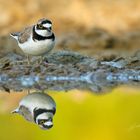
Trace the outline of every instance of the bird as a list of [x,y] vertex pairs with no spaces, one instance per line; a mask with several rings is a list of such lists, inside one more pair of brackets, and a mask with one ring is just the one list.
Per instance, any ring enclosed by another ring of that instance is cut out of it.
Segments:
[[48,19],[44,18],[37,20],[37,23],[31,26],[29,26],[25,28],[20,32],[16,32],[9,34],[17,41],[18,45],[21,49],[28,57],[28,63],[29,61],[29,56],[45,56],[43,55],[47,54],[54,48],[55,44],[55,36],[53,32],[52,31],[52,22]]
[[39,92],[33,92],[23,97],[22,99],[19,103],[18,107],[11,112],[12,113],[17,113],[23,116],[27,121],[37,124],[41,129],[46,130],[47,130],[53,127],[53,116],[55,115],[56,111],[56,104],[52,97],[45,93]]

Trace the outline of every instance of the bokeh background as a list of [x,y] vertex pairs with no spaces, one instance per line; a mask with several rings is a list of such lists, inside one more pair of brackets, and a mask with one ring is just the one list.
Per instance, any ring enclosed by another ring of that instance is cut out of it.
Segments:
[[[57,112],[54,119],[54,127],[48,131],[39,130],[39,127],[24,120],[21,116],[15,115],[11,115],[10,111],[16,107],[20,99],[27,94],[27,91],[16,93],[12,92],[9,94],[2,91],[0,93],[0,140],[6,140],[10,139],[19,140],[23,140],[27,139],[34,140],[44,139],[53,140],[59,139],[60,140],[78,140],[76,139],[84,140],[88,140],[92,139],[97,140],[140,140],[140,103],[139,105],[140,97],[140,90],[135,88],[127,87],[122,87],[115,89],[111,92],[98,96],[88,91],[82,91],[74,90],[67,92],[46,91],[55,99],[57,106]],[[129,32],[140,29],[140,0],[70,0],[72,1],[64,0],[8,0],[0,0],[0,27],[1,35],[7,35],[13,31],[18,31],[27,26],[35,23],[39,18],[46,17],[52,20],[54,29],[57,36],[71,32],[86,30],[90,30],[95,27],[104,29],[113,34],[120,34],[123,32]]]
[[[51,0],[11,0],[7,1],[3,0],[0,0],[0,24],[1,32],[3,33],[7,33],[12,30],[17,30],[27,25],[32,24],[40,18],[45,17],[49,18],[53,21],[54,27],[56,32],[61,32],[64,30],[68,31],[71,30],[75,30],[74,26],[82,26],[88,28],[95,27],[95,26],[104,28],[110,31],[114,32],[118,31],[135,29],[139,28],[140,20],[140,4],[139,0],[116,0],[118,1],[110,0],[71,0],[72,1],[64,0],[57,0],[59,1]],[[72,28],[67,28],[70,27]]]

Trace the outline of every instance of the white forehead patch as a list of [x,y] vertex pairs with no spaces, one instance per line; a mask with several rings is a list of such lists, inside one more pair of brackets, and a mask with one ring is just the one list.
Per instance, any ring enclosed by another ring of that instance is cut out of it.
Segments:
[[48,28],[52,26],[52,24],[48,23],[42,25],[47,28]]
[[47,31],[45,30],[36,30],[36,33],[42,36],[46,36],[47,35]]

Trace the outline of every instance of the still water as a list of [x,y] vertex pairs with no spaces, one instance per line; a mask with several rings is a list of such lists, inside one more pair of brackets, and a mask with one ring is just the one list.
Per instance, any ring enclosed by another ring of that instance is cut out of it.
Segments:
[[76,140],[77,139],[86,140],[90,139],[103,140],[101,139],[108,140],[119,140],[117,139],[124,140],[124,139],[131,140],[136,140],[140,138],[140,116],[139,107],[140,93],[139,89],[134,89],[127,87],[123,87],[112,90],[112,92],[101,95],[98,96],[88,91],[73,90],[68,92],[62,92],[50,91],[48,92],[55,101],[57,106],[57,110],[53,120],[54,124],[53,128],[49,129],[48,131],[40,129],[37,125],[24,120],[23,116],[17,115],[13,115],[8,112],[17,107],[18,103],[21,99],[27,95],[27,92],[21,93],[10,93],[12,94],[1,93],[0,98],[1,113],[0,114],[0,131],[1,129],[0,137],[2,140],[13,139],[22,139],[20,140],[29,139],[37,140],[40,139],[49,139],[54,140],[59,139],[63,140],[64,139],[70,140],[72,139]]

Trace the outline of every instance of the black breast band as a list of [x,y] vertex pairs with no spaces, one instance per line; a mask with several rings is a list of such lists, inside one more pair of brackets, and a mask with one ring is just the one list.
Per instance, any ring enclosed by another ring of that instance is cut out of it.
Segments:
[[43,40],[50,39],[54,41],[55,39],[54,33],[51,34],[53,35],[47,36],[42,36],[36,33],[35,30],[35,26],[33,26],[33,37],[32,37],[34,41],[38,40],[39,41]]
[[54,115],[56,111],[56,109],[55,108],[51,109],[44,109],[38,108],[40,109],[35,108],[34,111],[34,119],[35,123],[36,121],[37,116],[41,114],[46,112],[47,113],[52,113]]

